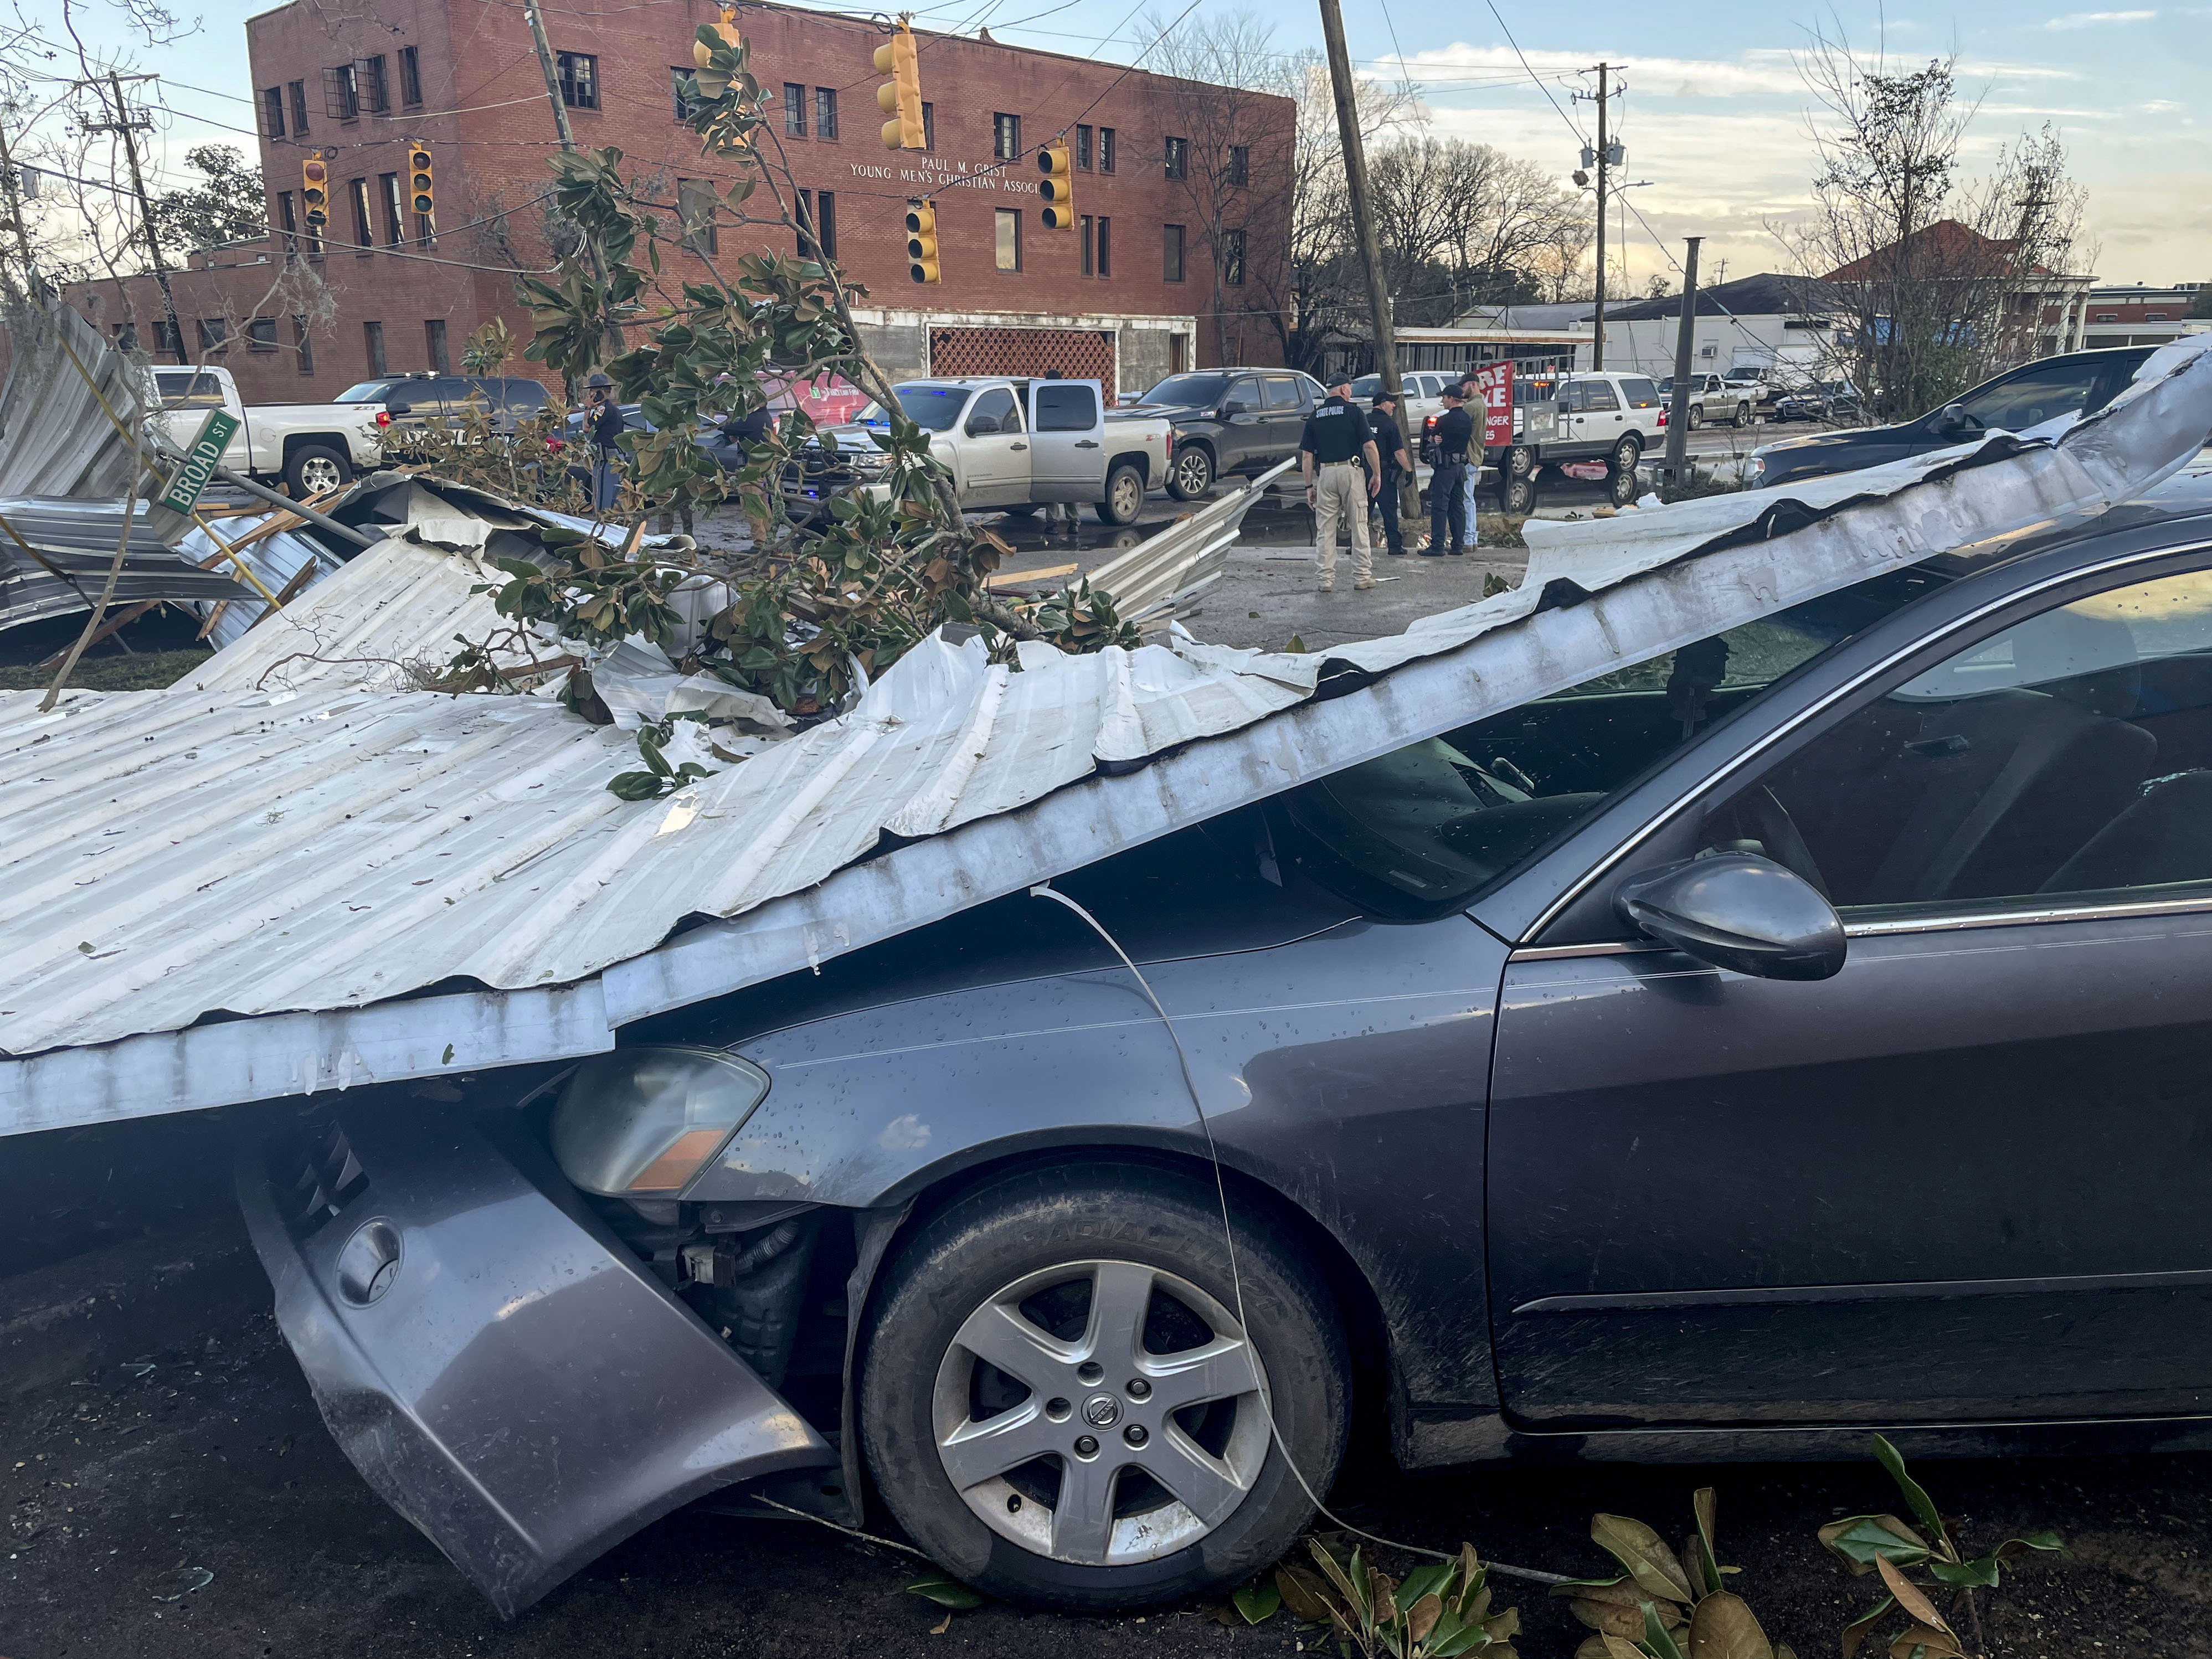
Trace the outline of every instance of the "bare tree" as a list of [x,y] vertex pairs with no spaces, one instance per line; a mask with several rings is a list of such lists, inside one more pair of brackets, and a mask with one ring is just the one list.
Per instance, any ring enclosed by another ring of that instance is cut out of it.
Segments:
[[1380,239],[1401,323],[1449,323],[1473,305],[1531,299],[1540,292],[1542,255],[1569,227],[1589,224],[1589,205],[1534,163],[1513,158],[1489,145],[1411,132],[1378,144],[1370,165]]
[[1864,65],[1844,39],[1816,34],[1798,65],[1820,107],[1810,125],[1820,161],[1813,214],[1792,235],[1801,270],[1827,281],[1844,325],[1834,331],[1829,373],[1853,380],[1869,397],[1875,419],[1900,420],[1941,404],[1988,374],[2055,347],[2087,277],[2078,274],[2083,192],[2067,178],[2064,146],[2051,127],[2005,148],[1984,178],[1965,177],[1960,155],[1978,107],[1960,96],[1954,59],[1936,59],[1906,73]]

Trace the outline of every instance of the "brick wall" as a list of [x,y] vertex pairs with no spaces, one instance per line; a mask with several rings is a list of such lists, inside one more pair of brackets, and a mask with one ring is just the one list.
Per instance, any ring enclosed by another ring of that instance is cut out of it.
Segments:
[[[867,20],[750,4],[738,13],[797,187],[835,200],[836,258],[884,315],[870,336],[896,358],[938,326],[988,319],[1118,331],[1124,390],[1149,385],[1152,362],[1188,349],[1201,362],[1221,360],[1211,315],[1212,275],[1202,202],[1164,174],[1164,141],[1191,105],[1188,87],[1089,59],[922,32],[919,69],[935,137],[927,155],[884,148],[871,54],[884,35]],[[198,356],[198,318],[227,320],[233,343],[218,354],[253,401],[321,398],[374,372],[367,325],[380,325],[386,369],[430,368],[430,325],[441,322],[453,368],[468,332],[496,314],[523,339],[530,333],[506,272],[550,264],[543,196],[555,142],[542,76],[520,8],[491,0],[383,0],[374,18],[335,25],[297,2],[247,22],[258,118],[264,88],[283,92],[284,132],[261,139],[274,225],[287,191],[297,214],[301,160],[313,149],[331,150],[331,221],[311,283],[290,276],[276,244],[222,251],[173,280],[188,356]],[[734,180],[735,169],[702,163],[696,138],[676,120],[670,66],[688,64],[695,28],[718,15],[704,0],[678,1],[592,16],[548,9],[552,48],[592,59],[599,106],[568,110],[579,145],[619,148],[641,189],[672,205],[678,179]],[[1257,279],[1285,257],[1291,104],[1271,98],[1249,101],[1250,185],[1227,194],[1224,222],[1244,232],[1248,284],[1223,291],[1229,310],[1261,303]],[[1085,276],[1079,236],[1042,229],[1032,148],[1081,122],[1093,128],[1093,168],[1074,173],[1075,212],[1110,222],[1110,270]],[[435,156],[439,210],[436,243],[389,245],[382,176],[401,170],[410,138],[428,140]],[[83,285],[71,297],[112,330],[130,320],[149,344],[161,307],[149,279]],[[917,288],[907,279],[903,219],[908,198],[926,193],[937,202],[943,284]],[[387,109],[343,118],[326,71],[356,58],[382,58]],[[755,247],[797,252],[783,228],[727,222],[716,229],[718,263]],[[1272,361],[1273,329],[1249,319],[1229,331],[1228,348],[1243,361]],[[1020,270],[996,268],[997,214],[1018,214]],[[1022,155],[994,166],[994,117],[1017,117]],[[1168,281],[1163,245],[1170,224],[1184,226],[1182,280]],[[783,132],[786,83],[804,88],[805,134]],[[371,248],[356,247],[354,180],[369,194]],[[690,256],[668,249],[667,289],[705,272]],[[406,103],[398,54],[414,47],[422,101]],[[252,349],[246,319],[275,317],[276,349]],[[311,368],[292,347],[299,314],[313,315]],[[820,92],[835,94],[836,135],[819,131]],[[1115,132],[1115,171],[1098,170],[1101,128]],[[306,133],[297,131],[294,82],[306,99]],[[1168,343],[1178,326],[1196,334],[1179,348]]]

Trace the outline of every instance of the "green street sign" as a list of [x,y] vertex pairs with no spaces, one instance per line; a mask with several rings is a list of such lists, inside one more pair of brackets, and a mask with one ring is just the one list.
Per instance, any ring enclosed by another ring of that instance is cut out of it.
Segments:
[[241,425],[239,417],[222,410],[210,410],[186,453],[185,462],[159,499],[160,504],[180,514],[189,514],[211,477],[228,443]]

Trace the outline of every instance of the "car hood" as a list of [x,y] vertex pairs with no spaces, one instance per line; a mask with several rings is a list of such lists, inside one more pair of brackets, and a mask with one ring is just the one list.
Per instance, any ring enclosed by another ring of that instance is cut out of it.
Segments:
[[[1847,430],[1808,434],[1778,441],[1760,447],[1757,453],[1802,453],[1819,449],[1849,449],[1899,438],[1909,430],[1906,423],[1889,426],[1853,428]],[[1813,394],[1791,394],[1804,400],[1813,400]]]

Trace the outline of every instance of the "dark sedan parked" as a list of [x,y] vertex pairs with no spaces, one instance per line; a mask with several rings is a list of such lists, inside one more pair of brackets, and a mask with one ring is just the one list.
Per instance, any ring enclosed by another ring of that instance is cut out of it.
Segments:
[[1170,375],[1134,403],[1109,412],[1108,417],[1166,416],[1174,427],[1174,457],[1166,483],[1170,495],[1183,501],[1203,498],[1218,476],[1257,474],[1297,453],[1306,420],[1327,393],[1310,375],[1290,369],[1228,368]]
[[[2091,415],[2112,401],[2152,353],[2150,346],[2079,352],[2039,360],[1993,378],[1952,402],[1909,422],[1882,427],[1819,434],[1781,441],[1758,450],[1757,487],[1785,484],[1797,480],[1870,467],[1970,441],[1986,429],[2019,431],[2065,414]],[[1806,410],[1804,418],[1834,418],[1823,410]]]
[[2212,1446],[2212,477],[2198,475],[2104,515],[1924,560],[1668,653],[1622,645],[1629,665],[1111,859],[1062,881],[1142,968],[1144,987],[1077,913],[1035,896],[1007,897],[805,973],[627,1029],[621,1048],[481,1119],[350,1093],[317,1137],[249,1155],[240,1187],[287,1331],[335,1433],[368,1478],[510,1610],[653,1516],[720,1485],[857,1522],[865,1489],[949,1571],[1017,1601],[1103,1609],[1186,1597],[1263,1569],[1312,1517],[1358,1413],[1386,1418],[1399,1460],[1814,1458],[1855,1454],[1876,1426],[1911,1453]]

